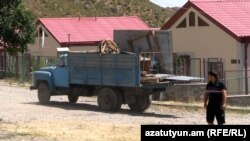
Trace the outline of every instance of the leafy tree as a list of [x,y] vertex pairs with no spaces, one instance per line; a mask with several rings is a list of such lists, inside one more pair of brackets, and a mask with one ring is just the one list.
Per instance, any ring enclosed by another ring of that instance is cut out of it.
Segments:
[[34,42],[35,36],[35,19],[32,13],[27,10],[26,9],[23,4],[21,0],[1,0],[0,3],[0,37],[1,35],[3,42],[4,40],[4,47],[5,51],[9,52],[10,54],[15,55],[19,52],[23,53],[28,50],[28,46],[27,45]]
[[[32,13],[27,10],[26,9],[23,4],[21,0],[0,0],[0,41],[3,42],[5,63],[3,64],[6,64],[6,52],[12,55],[16,56],[16,61],[15,65],[16,77],[18,77],[18,70],[19,66],[18,61],[18,52],[22,53],[23,56],[23,54],[28,48],[28,44],[33,43],[34,43],[35,35],[35,19]],[[23,58],[22,60],[22,65],[23,63]],[[6,65],[5,68],[6,70]]]

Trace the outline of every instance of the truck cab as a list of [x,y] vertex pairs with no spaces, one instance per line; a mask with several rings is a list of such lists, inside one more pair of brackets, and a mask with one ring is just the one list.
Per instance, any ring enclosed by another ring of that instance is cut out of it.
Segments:
[[67,51],[65,51],[65,49],[62,51],[61,52],[59,48],[58,50],[58,59],[57,63],[53,66],[42,68],[39,70],[32,73],[32,86],[30,86],[30,88],[31,90],[38,89],[38,96],[39,102],[45,104],[49,102],[50,100],[50,96],[57,95],[64,95],[69,93],[69,69],[67,61],[67,56],[68,58]]

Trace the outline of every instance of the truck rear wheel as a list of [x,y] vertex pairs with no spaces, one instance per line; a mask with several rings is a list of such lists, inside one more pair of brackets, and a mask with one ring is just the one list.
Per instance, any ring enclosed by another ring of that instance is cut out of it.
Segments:
[[38,87],[38,97],[39,103],[44,104],[48,104],[50,102],[50,98],[51,96],[49,90],[48,84],[45,82],[41,82]]
[[122,104],[122,98],[121,93],[117,90],[112,88],[108,88],[109,87],[105,88],[101,88],[103,89],[99,90],[98,95],[98,100],[97,98],[98,106],[103,110],[108,111],[112,111],[112,112],[116,111],[120,109]]
[[148,94],[139,94],[141,95],[137,94],[137,95],[135,94],[134,96],[135,100],[136,101],[132,103],[128,103],[129,108],[133,111],[136,112],[142,112],[148,109],[150,106],[152,102],[152,96]]

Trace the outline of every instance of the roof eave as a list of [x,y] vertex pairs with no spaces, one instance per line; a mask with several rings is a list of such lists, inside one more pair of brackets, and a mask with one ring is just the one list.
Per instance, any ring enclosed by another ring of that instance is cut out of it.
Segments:
[[240,39],[241,44],[242,43],[247,43],[245,42],[250,43],[250,36],[241,36]]
[[64,47],[69,46],[98,46],[99,45],[101,41],[84,41],[80,42],[69,42],[71,43],[67,42],[64,42],[60,43],[60,46]]

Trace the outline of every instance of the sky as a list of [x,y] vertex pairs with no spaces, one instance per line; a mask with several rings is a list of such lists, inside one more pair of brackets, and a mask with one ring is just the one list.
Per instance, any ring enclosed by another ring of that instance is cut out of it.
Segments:
[[150,0],[150,1],[159,5],[163,7],[180,7],[184,5],[188,0]]

